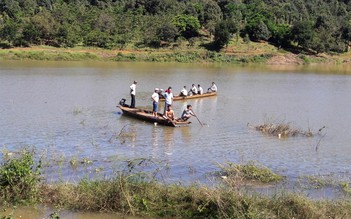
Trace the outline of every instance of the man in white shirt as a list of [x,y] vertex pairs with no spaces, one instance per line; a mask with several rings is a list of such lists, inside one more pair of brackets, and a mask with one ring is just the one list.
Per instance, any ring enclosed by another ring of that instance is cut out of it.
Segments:
[[154,92],[151,97],[153,101],[153,116],[155,116],[156,118],[158,109],[159,95],[159,90],[160,89],[156,88],[155,87]]
[[198,94],[201,94],[199,95],[203,94],[203,89],[200,85],[199,83],[198,85]]
[[164,115],[166,111],[168,107],[168,106],[172,105],[173,98],[172,87],[169,87],[166,91],[164,95],[165,99],[165,104]]
[[192,94],[193,95],[199,94],[198,93],[198,91],[195,85],[196,84],[192,84],[192,87],[190,91]]
[[188,91],[186,90],[186,86],[184,86],[179,95],[180,96],[187,96],[188,95]]
[[216,87],[215,82],[212,82],[212,85],[209,89],[208,87],[208,92],[217,92],[217,85]]
[[136,87],[137,81],[134,81],[132,85],[130,87],[131,101],[130,108],[135,108],[135,103]]

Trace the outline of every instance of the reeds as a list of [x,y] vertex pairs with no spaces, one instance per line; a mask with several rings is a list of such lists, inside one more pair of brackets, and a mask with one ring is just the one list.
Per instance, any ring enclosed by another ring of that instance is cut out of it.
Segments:
[[[21,173],[22,168],[26,170],[25,175],[13,174],[6,182],[12,182],[15,178],[21,182],[29,176],[35,176],[34,183],[30,183],[28,187],[19,187],[25,195],[27,190],[36,191],[36,195],[28,196],[16,196],[20,199],[12,199],[9,192],[18,192],[14,190],[3,191],[9,185],[3,183],[0,191],[0,202],[14,205],[25,202],[32,202],[43,205],[53,206],[54,210],[70,209],[72,210],[102,212],[116,212],[126,215],[153,217],[181,218],[292,218],[326,219],[331,218],[351,218],[351,203],[350,199],[327,201],[328,200],[316,201],[299,194],[295,194],[284,191],[271,196],[266,196],[256,193],[239,190],[226,184],[214,187],[210,187],[197,184],[186,186],[180,184],[167,184],[159,180],[156,176],[161,170],[155,162],[150,159],[143,159],[127,160],[123,168],[115,173],[113,177],[99,180],[84,179],[75,184],[59,182],[54,184],[50,184],[43,182],[39,183],[38,173],[32,154],[24,154],[14,159],[19,165],[14,168],[15,172]],[[227,177],[232,176],[252,180],[266,182],[276,182],[276,179],[281,179],[266,168],[258,167],[253,164],[243,165],[228,164],[222,166]],[[3,182],[5,170],[9,171],[7,161],[0,168],[2,173],[0,177]],[[345,183],[344,188],[350,189]]]
[[260,125],[250,126],[248,123],[248,126],[256,130],[268,135],[279,137],[279,138],[293,136],[299,136],[312,137],[317,134],[321,134],[320,133],[325,127],[326,126],[321,127],[317,133],[313,133],[313,131],[309,128],[306,130],[302,130],[299,128],[294,127],[289,123],[280,122],[280,123],[265,122],[265,123]]

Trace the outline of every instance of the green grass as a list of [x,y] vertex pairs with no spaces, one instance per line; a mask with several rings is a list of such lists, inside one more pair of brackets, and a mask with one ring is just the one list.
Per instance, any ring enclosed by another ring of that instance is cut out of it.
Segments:
[[[75,184],[59,182],[54,184],[50,184],[40,181],[40,165],[34,162],[34,152],[27,150],[12,159],[6,159],[0,167],[0,204],[5,205],[14,205],[26,203],[50,206],[55,209],[68,209],[76,211],[105,212],[117,212],[126,215],[174,218],[248,218],[256,219],[265,218],[307,218],[311,219],[338,218],[351,218],[351,201],[347,199],[333,200],[312,200],[300,194],[282,191],[271,196],[267,196],[252,192],[246,192],[231,184],[224,184],[214,187],[210,187],[197,184],[186,186],[179,184],[167,184],[159,182],[155,176],[157,171],[150,175],[138,168],[154,164],[150,159],[137,159],[127,161],[124,169],[116,172],[112,178],[100,180],[83,179]],[[242,177],[247,181],[258,181],[264,183],[272,183],[280,181],[284,178],[263,167],[252,164],[238,165],[230,163],[222,167],[222,173],[226,173],[228,177],[232,175]],[[349,190],[349,184],[345,183],[341,185],[345,190]],[[242,181],[231,181],[240,185]],[[0,218],[7,218],[12,216],[4,216]]]
[[[62,61],[83,61],[87,60],[106,61],[148,62],[199,63],[219,63],[242,64],[266,64],[269,60],[275,56],[281,56],[291,53],[287,51],[281,50],[267,43],[244,42],[240,37],[236,40],[231,41],[229,45],[218,52],[207,50],[200,45],[196,44],[192,46],[180,44],[178,47],[171,47],[155,49],[156,48],[139,48],[131,46],[127,46],[124,50],[112,50],[97,48],[86,47],[66,48],[59,48],[44,46],[39,46],[31,48],[13,48],[0,50],[0,60],[39,60]],[[326,63],[335,64],[342,64],[349,61],[350,54],[330,55],[322,54],[318,56],[305,54],[301,54],[296,57],[295,63],[314,64]]]
[[240,165],[232,163],[228,163],[225,165],[220,165],[221,170],[222,169],[221,173],[222,177],[224,176],[227,178],[229,178],[242,181],[242,180],[259,182],[260,183],[273,183],[278,182],[284,179],[284,177],[273,172],[269,169],[265,167],[252,163],[244,164],[245,165]]

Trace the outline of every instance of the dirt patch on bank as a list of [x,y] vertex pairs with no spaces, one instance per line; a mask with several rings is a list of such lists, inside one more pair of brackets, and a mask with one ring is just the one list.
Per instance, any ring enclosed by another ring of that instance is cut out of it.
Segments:
[[303,64],[303,60],[300,59],[297,55],[293,54],[286,54],[282,55],[278,55],[274,56],[267,61],[267,64],[274,65],[301,65]]

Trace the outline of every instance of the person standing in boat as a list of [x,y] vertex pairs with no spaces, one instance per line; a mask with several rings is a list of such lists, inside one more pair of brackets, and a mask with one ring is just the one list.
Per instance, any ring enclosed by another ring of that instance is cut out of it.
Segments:
[[192,87],[190,91],[188,92],[191,92],[192,95],[194,95],[198,94],[198,91],[194,83],[193,85],[192,83]]
[[198,89],[197,87],[198,93],[199,95],[203,94],[203,89],[200,85],[199,83],[198,85]]
[[131,101],[130,108],[135,108],[135,103],[136,87],[137,81],[134,81],[132,85],[130,87]]
[[180,92],[179,96],[186,97],[188,94],[188,92],[185,85],[182,90]]
[[165,114],[167,109],[169,105],[172,105],[173,99],[172,87],[168,87],[168,88],[165,93],[164,95],[165,99],[165,103],[164,114]]
[[212,82],[212,85],[209,89],[208,87],[208,92],[217,92],[217,87],[215,83],[216,82]]
[[153,101],[153,116],[157,117],[158,106],[159,98],[159,90],[160,89],[156,88],[155,87],[154,92],[151,97]]
[[181,120],[183,121],[187,121],[190,117],[195,116],[195,115],[192,110],[192,106],[191,105],[187,105],[187,107],[183,112],[181,116]]

